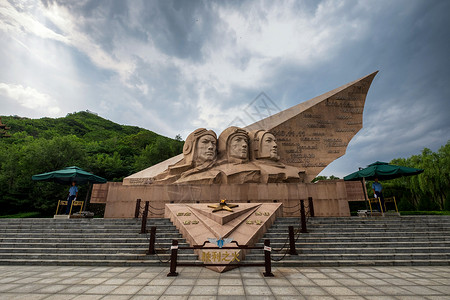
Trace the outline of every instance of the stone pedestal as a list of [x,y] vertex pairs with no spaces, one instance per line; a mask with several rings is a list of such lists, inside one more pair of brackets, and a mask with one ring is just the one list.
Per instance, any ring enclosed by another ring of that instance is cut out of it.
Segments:
[[[134,218],[136,199],[150,202],[149,218],[164,217],[165,204],[192,204],[217,203],[222,199],[226,199],[230,203],[280,203],[284,204],[283,215],[287,217],[299,217],[298,204],[301,199],[306,200],[312,196],[314,203],[315,217],[341,217],[350,216],[348,201],[364,200],[364,196],[360,182],[346,182],[340,180],[314,182],[313,183],[246,184],[236,185],[159,185],[125,186],[120,183],[107,183],[107,198],[91,199],[91,203],[106,203],[105,218]],[[101,189],[105,189],[105,185],[102,185]],[[97,185],[93,185],[95,191]]]

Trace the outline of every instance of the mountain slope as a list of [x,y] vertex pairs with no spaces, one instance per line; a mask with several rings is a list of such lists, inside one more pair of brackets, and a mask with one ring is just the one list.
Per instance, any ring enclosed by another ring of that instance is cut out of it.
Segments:
[[11,137],[0,139],[0,204],[4,209],[4,214],[37,210],[48,212],[53,205],[55,195],[64,195],[66,187],[50,183],[38,183],[30,181],[32,175],[59,169],[69,166],[75,165],[95,174],[104,177],[110,181],[121,181],[124,177],[178,154],[182,151],[183,142],[162,136],[148,130],[133,126],[120,125],[88,112],[77,112],[62,118],[50,118],[32,119],[15,116],[1,116],[3,123],[10,127],[8,131]]

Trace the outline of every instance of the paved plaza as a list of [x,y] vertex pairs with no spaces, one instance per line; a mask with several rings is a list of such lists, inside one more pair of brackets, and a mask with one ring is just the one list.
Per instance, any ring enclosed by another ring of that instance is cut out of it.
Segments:
[[372,267],[300,268],[273,268],[274,278],[266,278],[262,275],[264,268],[244,267],[220,274],[201,267],[178,267],[179,277],[167,277],[168,267],[91,267],[59,266],[0,266],[0,299],[65,299],[213,299],[350,299],[409,299],[450,299],[450,267]]

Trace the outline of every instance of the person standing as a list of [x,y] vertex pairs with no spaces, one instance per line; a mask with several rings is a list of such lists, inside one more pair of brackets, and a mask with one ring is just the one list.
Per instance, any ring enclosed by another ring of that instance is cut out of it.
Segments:
[[66,214],[68,215],[70,214],[70,210],[72,202],[76,200],[78,193],[78,188],[75,181],[74,182],[73,180],[72,185],[69,190],[68,203],[67,201]]
[[383,189],[381,183],[380,184],[378,178],[375,178],[374,181],[373,185],[372,183],[372,187],[374,194],[375,198],[379,198],[379,202],[381,206],[380,208],[380,212],[384,213],[384,199],[383,195],[382,190]]

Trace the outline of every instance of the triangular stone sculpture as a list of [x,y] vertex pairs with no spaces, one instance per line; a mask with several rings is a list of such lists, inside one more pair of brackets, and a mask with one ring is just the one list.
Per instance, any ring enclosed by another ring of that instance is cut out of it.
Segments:
[[[208,207],[209,204],[166,204],[165,217],[170,218],[186,240],[191,245],[201,245],[209,239],[230,238],[242,245],[253,246],[264,234],[273,223],[277,217],[282,215],[282,205],[278,203],[238,203],[238,207],[233,208],[233,212],[222,210],[213,213],[211,208]],[[214,249],[208,250],[209,247],[214,247],[218,246],[207,242],[205,249],[196,251],[199,256],[199,259],[209,264],[220,263],[230,265],[226,266],[213,266],[208,268],[218,272],[222,272],[234,268],[233,264],[245,258],[246,252],[236,248],[236,250]],[[228,247],[238,247],[233,243],[225,245]]]

